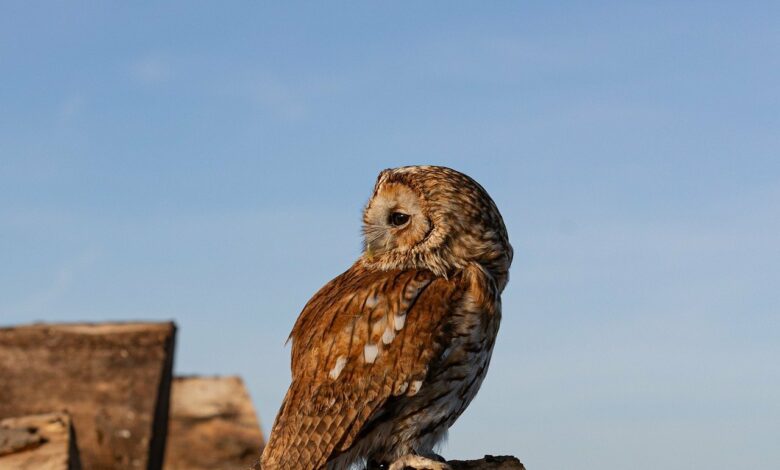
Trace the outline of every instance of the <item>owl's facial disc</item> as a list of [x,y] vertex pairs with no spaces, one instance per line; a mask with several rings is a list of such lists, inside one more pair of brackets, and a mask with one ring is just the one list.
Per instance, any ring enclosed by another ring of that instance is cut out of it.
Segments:
[[393,250],[404,252],[409,250],[425,238],[430,229],[430,222],[423,210],[423,202],[418,194],[406,185],[395,183],[384,183],[378,187],[374,196],[369,202],[364,214],[364,224],[363,228],[365,253],[369,260]]

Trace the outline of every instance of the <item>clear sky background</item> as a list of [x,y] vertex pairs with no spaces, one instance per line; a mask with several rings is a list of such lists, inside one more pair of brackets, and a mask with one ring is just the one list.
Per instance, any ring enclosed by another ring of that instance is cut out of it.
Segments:
[[179,373],[240,374],[248,384],[266,433],[289,382],[289,350],[283,343],[302,306],[319,287],[351,265],[360,252],[360,213],[380,169],[409,164],[442,164],[464,171],[486,187],[503,213],[516,254],[510,283],[504,295],[504,319],[488,377],[475,401],[451,431],[444,455],[459,457],[512,453],[533,469],[607,469],[780,468],[780,2],[552,2],[116,2],[93,3],[5,1],[0,4],[0,322],[174,319],[180,327],[175,368]]

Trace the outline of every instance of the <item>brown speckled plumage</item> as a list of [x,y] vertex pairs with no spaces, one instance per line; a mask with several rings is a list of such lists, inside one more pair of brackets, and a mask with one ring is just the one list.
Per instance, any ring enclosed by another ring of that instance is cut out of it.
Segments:
[[351,268],[325,285],[307,304],[292,330],[292,381],[262,456],[262,469],[346,469],[353,463],[370,461],[387,464],[406,454],[429,454],[474,397],[486,373],[501,317],[500,295],[507,283],[512,251],[500,213],[484,189],[467,176],[445,167],[421,166],[385,170],[380,174],[364,214],[365,252]]

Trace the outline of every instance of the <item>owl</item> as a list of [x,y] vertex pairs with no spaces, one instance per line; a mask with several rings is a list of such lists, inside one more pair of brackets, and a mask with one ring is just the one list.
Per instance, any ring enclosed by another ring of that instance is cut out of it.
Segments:
[[501,294],[506,285],[513,252],[501,214],[487,192],[475,180],[450,168],[434,166],[409,166],[381,171],[363,214],[363,253],[347,271],[330,281],[309,300],[295,324],[289,338],[292,343],[292,380],[261,458],[262,469],[335,470],[353,468],[449,468],[432,452],[451,426],[474,398],[487,372],[501,317]]

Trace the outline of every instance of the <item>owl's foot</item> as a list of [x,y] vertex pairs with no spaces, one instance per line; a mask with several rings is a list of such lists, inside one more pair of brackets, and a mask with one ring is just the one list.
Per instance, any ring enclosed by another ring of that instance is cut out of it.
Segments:
[[415,470],[451,470],[451,467],[444,462],[439,461],[429,458],[417,455],[409,454],[408,455],[402,456],[390,465],[389,470],[405,470],[408,468]]

